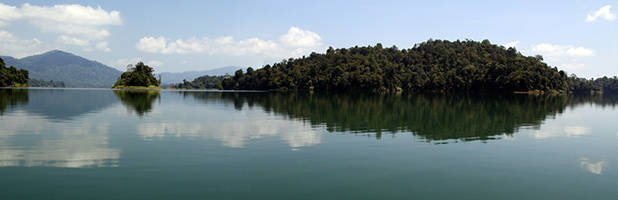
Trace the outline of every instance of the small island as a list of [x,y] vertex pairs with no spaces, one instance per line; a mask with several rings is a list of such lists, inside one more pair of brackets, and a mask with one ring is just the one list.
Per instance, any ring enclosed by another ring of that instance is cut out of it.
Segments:
[[28,87],[29,72],[27,70],[19,69],[13,66],[7,67],[6,66],[5,62],[0,57],[0,87]]
[[142,62],[138,62],[135,66],[131,65],[127,66],[127,71],[121,74],[121,76],[112,88],[117,89],[140,89],[155,90],[162,89],[158,86],[160,85],[160,80],[157,80],[153,74],[154,69],[150,67]]

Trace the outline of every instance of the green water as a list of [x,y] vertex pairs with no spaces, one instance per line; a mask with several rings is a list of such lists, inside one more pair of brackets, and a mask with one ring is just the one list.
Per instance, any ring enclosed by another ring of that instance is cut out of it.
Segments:
[[56,89],[0,89],[0,199],[357,199],[616,199],[618,195],[618,96],[606,95],[581,96],[487,95],[480,96],[406,95],[375,96],[365,95],[339,95],[161,91],[157,92],[135,92],[104,90]]

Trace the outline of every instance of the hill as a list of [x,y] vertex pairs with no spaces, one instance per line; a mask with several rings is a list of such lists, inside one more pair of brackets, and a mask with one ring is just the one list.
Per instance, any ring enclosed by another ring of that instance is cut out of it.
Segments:
[[515,49],[492,44],[487,40],[480,42],[468,40],[464,41],[428,40],[409,49],[398,49],[397,47],[383,48],[381,44],[373,46],[336,49],[330,48],[323,54],[313,53],[306,57],[285,60],[256,70],[249,68],[244,72],[238,69],[233,76],[222,81],[223,89],[258,90],[295,90],[391,92],[395,91],[416,92],[436,91],[443,92],[457,92],[490,91],[501,92],[532,91],[563,92],[567,90],[567,78],[566,73],[544,63],[541,56],[524,56]]
[[25,69],[29,71],[29,75],[32,79],[60,81],[64,83],[66,87],[108,87],[112,86],[122,72],[98,62],[90,60],[84,58],[73,54],[58,50],[54,50],[41,54],[18,59],[11,57],[1,56],[0,58],[4,59],[6,64],[14,66],[21,69]]
[[229,66],[225,67],[209,70],[199,71],[191,71],[175,73],[170,72],[166,72],[160,73],[161,77],[162,84],[172,84],[183,83],[183,81],[190,81],[202,76],[221,76],[227,74],[233,74],[237,70],[243,68],[236,66]]

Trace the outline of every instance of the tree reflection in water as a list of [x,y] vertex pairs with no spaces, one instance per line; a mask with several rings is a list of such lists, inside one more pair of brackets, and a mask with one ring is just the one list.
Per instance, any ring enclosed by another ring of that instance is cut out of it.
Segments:
[[135,112],[140,117],[147,113],[152,111],[153,103],[160,97],[159,91],[155,90],[114,90],[114,94],[121,100],[122,104],[126,106],[126,108]]
[[327,94],[292,94],[270,93],[219,93],[197,92],[180,92],[186,96],[190,96],[207,103],[212,103],[220,101],[233,104],[237,110],[242,110],[244,106],[252,107],[256,105],[265,111],[286,117],[308,121],[313,125],[326,125],[328,132],[339,132],[372,135],[379,139],[384,133],[393,134],[401,132],[410,132],[424,140],[436,143],[479,140],[483,141],[497,139],[510,136],[522,127],[529,127],[538,128],[547,117],[554,117],[562,112],[569,106],[574,106],[584,103],[591,103],[615,106],[617,97],[609,95],[488,95],[445,95],[435,94],[413,95]]

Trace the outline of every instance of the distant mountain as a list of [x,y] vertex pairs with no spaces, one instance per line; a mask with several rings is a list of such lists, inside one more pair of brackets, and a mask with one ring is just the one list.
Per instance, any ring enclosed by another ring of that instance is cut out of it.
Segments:
[[242,69],[242,67],[234,66],[227,66],[229,67],[224,67],[210,70],[200,71],[191,71],[176,73],[165,72],[161,73],[162,83],[163,84],[182,83],[183,81],[184,80],[191,81],[201,76],[208,75],[212,76],[223,75],[228,74],[233,75],[236,70],[241,69]]
[[28,70],[30,78],[44,80],[62,81],[68,87],[98,87],[107,88],[111,87],[118,78],[122,72],[118,70],[95,61],[89,60],[73,54],[58,50],[54,50],[48,52],[19,59],[6,56],[0,56],[8,66],[14,66],[18,68]]

